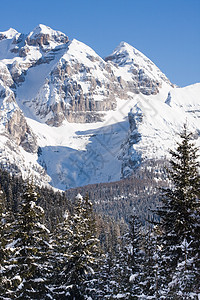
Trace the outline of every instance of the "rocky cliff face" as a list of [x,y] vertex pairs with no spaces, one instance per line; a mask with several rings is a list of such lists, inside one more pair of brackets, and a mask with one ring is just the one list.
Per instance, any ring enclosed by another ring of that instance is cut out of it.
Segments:
[[12,114],[11,118],[8,121],[5,125],[5,127],[7,131],[10,138],[14,140],[16,145],[21,146],[26,152],[35,153],[36,153],[38,149],[36,137],[28,125],[24,116],[20,109],[16,109]]
[[32,32],[27,35],[19,33],[12,29],[0,34],[0,40],[2,40],[2,45],[7,46],[8,51],[4,54],[3,61],[8,67],[14,81],[18,85],[25,81],[25,77],[29,68],[33,67],[42,63],[48,63],[55,58],[56,52],[61,45],[65,45],[68,41],[68,37],[64,34],[58,31],[55,31],[48,27],[43,25],[38,25]]
[[0,61],[0,79],[2,82],[4,86],[9,87],[14,87],[14,82],[10,73],[7,67],[4,63]]
[[137,144],[141,141],[142,137],[139,128],[141,125],[143,118],[143,114],[140,108],[136,104],[133,109],[132,108],[128,115],[129,125],[129,129],[126,140],[123,142],[122,147],[123,150],[121,159],[122,161],[121,176],[122,178],[126,178],[130,176],[133,172],[134,170],[140,166],[142,159],[142,154],[140,151],[136,151],[134,147]]
[[21,172],[26,177],[31,172],[40,184],[49,182],[52,186],[62,189],[84,185],[91,183],[114,181],[130,176],[136,168],[142,166],[142,162],[154,159],[165,159],[168,149],[173,147],[176,133],[181,131],[183,124],[187,118],[191,131],[195,132],[195,139],[199,144],[199,103],[200,85],[198,84],[183,88],[175,88],[162,72],[143,54],[123,41],[105,60],[96,54],[91,48],[76,40],[70,41],[66,35],[43,25],[38,25],[30,34],[22,34],[13,29],[0,33],[0,161],[10,172]]
[[[102,121],[105,111],[116,109],[116,98],[129,99],[129,93],[152,95],[157,94],[163,83],[170,85],[171,84],[165,76],[152,62],[141,53],[126,43],[121,43],[112,54],[104,60],[95,53],[91,48],[76,40],[69,41],[68,37],[64,34],[60,32],[43,25],[39,25],[32,32],[27,35],[21,34],[14,31],[9,31],[1,34],[1,39],[9,43],[8,51],[3,60],[9,70],[12,79],[16,86],[14,90],[17,96],[17,101],[24,105],[40,120],[52,126],[60,126],[65,119],[71,122],[86,123]],[[35,91],[31,94],[27,92],[30,87]],[[38,74],[40,74],[38,79],[39,83],[37,81]]]
[[3,76],[4,82],[0,79],[0,109],[1,107],[0,116],[0,134],[7,136],[11,140],[18,146],[22,146],[25,151],[33,153],[37,151],[37,147],[38,149],[36,138],[34,134],[28,125],[25,118],[23,113],[19,108],[15,100],[15,96],[13,92],[9,87],[5,86],[5,83],[12,85],[12,81],[8,75],[7,77],[3,71],[4,76],[0,75],[1,79]]
[[62,121],[66,119],[70,122],[83,123],[101,121],[104,111],[113,110],[116,108],[116,97],[120,97],[122,93],[117,79],[114,75],[111,66],[98,56],[93,50],[82,43],[75,40],[69,43],[67,50],[56,65],[52,70],[46,79],[44,84],[39,91],[35,98],[34,104],[34,109],[37,115],[41,116],[47,124],[57,126],[61,125]]
[[42,50],[48,52],[46,51],[52,50],[52,43],[54,49],[56,45],[65,44],[68,42],[68,38],[66,35],[59,31],[52,30],[50,27],[40,24],[26,37],[25,42],[27,45],[32,46],[38,46],[42,48]]
[[121,42],[111,55],[105,58],[105,61],[110,62],[116,67],[114,70],[115,75],[118,76],[122,88],[130,92],[137,93],[141,93],[145,95],[153,95],[157,94],[164,83],[173,86],[164,74],[156,67],[154,63],[139,51],[125,42]]

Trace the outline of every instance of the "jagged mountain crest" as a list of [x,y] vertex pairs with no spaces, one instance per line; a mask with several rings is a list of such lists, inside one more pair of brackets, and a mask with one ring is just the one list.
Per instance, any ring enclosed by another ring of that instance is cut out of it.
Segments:
[[11,39],[19,33],[15,30],[16,29],[10,28],[6,31],[2,32],[0,32],[0,40],[7,39]]
[[42,182],[49,182],[54,186],[62,189],[90,183],[112,181],[120,179],[131,175],[136,167],[142,166],[142,160],[165,158],[168,148],[173,145],[174,133],[180,131],[187,117],[191,129],[196,132],[197,141],[199,141],[198,121],[199,113],[199,91],[200,85],[179,89],[174,86],[151,60],[129,44],[122,42],[107,58],[103,59],[91,48],[75,39],[71,40],[62,32],[53,30],[47,26],[40,24],[28,34],[21,34],[13,29],[0,33],[0,101],[1,105],[0,128],[0,158],[7,165],[14,166],[26,176],[30,169],[39,180],[42,172]]
[[[121,42],[116,48],[111,55],[105,58],[106,61],[110,61],[115,64],[118,68],[118,72],[120,75],[120,68],[123,74],[125,68],[128,74],[127,81],[135,81],[140,83],[141,88],[140,91],[144,94],[153,93],[157,94],[159,87],[162,87],[163,83],[171,85],[173,88],[173,84],[169,80],[151,60],[138,50],[132,46],[125,42]],[[146,92],[143,88],[143,84],[146,88]],[[150,92],[150,88],[153,90]]]
[[68,38],[65,34],[59,31],[54,30],[49,27],[42,24],[40,24],[34,28],[28,35],[26,39],[26,43],[31,46],[42,46],[43,50],[47,50],[46,51],[56,47],[58,45],[67,43],[69,39]]
[[[14,81],[18,88],[15,90],[18,100],[26,104],[26,108],[39,120],[55,126],[60,126],[65,119],[71,122],[94,122],[103,120],[104,112],[111,110],[115,110],[117,105],[116,98],[128,99],[130,92],[135,94],[140,93],[149,95],[158,93],[164,79],[167,84],[171,84],[154,64],[138,51],[123,41],[112,54],[104,60],[99,56],[91,48],[76,40],[69,41],[66,35],[58,31],[53,30],[49,27],[39,24],[32,32],[25,36],[21,35],[16,37],[14,43],[16,47],[10,51],[16,53],[17,59],[13,58],[9,63],[10,72]],[[42,73],[39,66],[49,64],[52,62],[51,67],[39,77],[41,84],[34,87],[36,75],[30,76],[28,75],[35,72],[31,68],[38,68],[38,72]],[[29,81],[33,88],[38,93],[31,95],[26,93],[27,87],[25,82]],[[155,76],[155,69],[160,76]],[[130,66],[126,69],[127,64]],[[20,61],[18,57],[22,58]]]

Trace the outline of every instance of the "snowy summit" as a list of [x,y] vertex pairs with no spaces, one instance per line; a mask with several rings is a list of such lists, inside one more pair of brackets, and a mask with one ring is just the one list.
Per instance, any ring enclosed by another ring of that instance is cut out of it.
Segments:
[[122,41],[112,54],[103,59],[95,51],[85,44],[74,39],[70,41],[64,33],[54,30],[47,26],[40,24],[28,34],[21,34],[13,29],[0,33],[0,103],[1,107],[0,116],[0,152],[1,162],[5,167],[9,164],[13,173],[15,169],[26,177],[31,172],[38,181],[46,185],[50,184],[56,188],[63,189],[94,183],[115,181],[129,176],[144,162],[148,163],[151,159],[156,160],[165,159],[168,149],[174,147],[175,134],[180,131],[187,118],[189,129],[195,133],[198,146],[200,142],[199,135],[200,83],[182,88],[177,88],[150,59],[130,45]]

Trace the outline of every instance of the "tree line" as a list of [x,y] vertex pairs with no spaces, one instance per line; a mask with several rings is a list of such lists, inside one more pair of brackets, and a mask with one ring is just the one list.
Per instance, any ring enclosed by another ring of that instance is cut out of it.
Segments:
[[[73,202],[63,209],[62,215],[53,221],[54,226],[47,226],[45,219],[45,208],[40,206],[38,202],[39,196],[33,182],[26,182],[20,196],[20,203],[13,201],[12,205],[8,205],[5,192],[0,190],[0,299],[116,299],[199,299],[200,295],[200,181],[198,155],[198,151],[193,142],[193,136],[185,127],[180,134],[176,150],[170,151],[171,157],[167,171],[168,187],[160,189],[160,201],[158,207],[152,210],[151,216],[144,225],[138,215],[137,209],[133,208],[129,221],[128,231],[119,234],[115,233],[116,229],[113,225],[109,243],[102,243],[99,226],[101,223],[94,212],[92,203],[87,195],[82,197],[79,193]],[[107,237],[104,231],[102,239]]]

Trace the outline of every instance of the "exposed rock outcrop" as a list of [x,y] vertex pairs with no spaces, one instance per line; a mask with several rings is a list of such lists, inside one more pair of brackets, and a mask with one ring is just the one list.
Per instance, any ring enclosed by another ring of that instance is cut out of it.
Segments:
[[3,83],[5,86],[9,87],[13,87],[14,83],[14,82],[10,73],[6,65],[2,62],[0,62],[0,79]]
[[130,129],[129,130],[127,138],[123,144],[122,146],[123,150],[121,160],[122,158],[122,162],[121,173],[122,178],[126,178],[130,176],[133,172],[141,163],[141,153],[135,150],[134,147],[135,144],[139,143],[142,137],[139,131],[139,127],[142,122],[143,118],[143,114],[140,108],[136,104],[134,108],[129,112],[128,116]]
[[66,44],[69,40],[67,36],[61,32],[59,31],[52,30],[50,27],[40,24],[28,35],[26,39],[26,43],[30,46],[39,46],[45,49],[45,46],[49,46],[51,42],[62,44]]
[[3,83],[0,79],[0,110],[1,108],[0,115],[0,124],[4,125],[4,130],[2,133],[9,136],[10,139],[14,141],[17,146],[22,146],[26,152],[36,152],[38,147],[36,138],[32,131],[28,125],[24,116],[22,112],[19,108],[15,100],[14,93],[8,87],[4,87]]
[[134,93],[141,93],[145,95],[154,95],[158,93],[160,88],[162,87],[162,83],[164,82],[172,86],[173,86],[167,78],[155,65],[155,64],[139,51],[125,42],[121,42],[120,44],[114,51],[111,55],[105,58],[105,62],[111,62],[116,68],[114,72],[118,74],[122,73],[122,78],[125,69],[128,75],[126,81],[120,79],[120,83],[123,87],[125,89]]
[[36,137],[35,136],[28,125],[23,114],[20,110],[15,110],[12,114],[11,118],[10,118],[5,126],[10,136],[15,142],[18,146],[22,146],[23,147],[25,151],[32,153],[36,153],[38,148],[37,143]]
[[[8,38],[12,40],[10,51],[16,56],[12,59],[9,59],[7,74],[11,76],[9,86],[16,86],[15,92],[18,96],[18,87],[23,85],[26,81],[27,75],[34,72],[38,67],[38,74],[40,77],[40,82],[35,88],[35,92],[31,95],[27,92],[29,87],[27,85],[23,95],[23,100],[27,107],[41,121],[53,126],[60,126],[65,119],[71,122],[76,122],[80,123],[101,121],[106,111],[111,110],[115,110],[117,105],[117,98],[128,100],[131,94],[136,94],[153,95],[157,94],[164,83],[170,85],[171,84],[164,74],[145,56],[140,52],[128,44],[123,42],[117,47],[113,53],[104,60],[94,52],[91,48],[76,40],[69,41],[68,37],[60,31],[53,30],[49,27],[40,24],[31,32],[27,35],[18,33],[12,29],[2,34],[2,38]],[[32,88],[37,80],[37,71],[35,76],[28,77]]]

